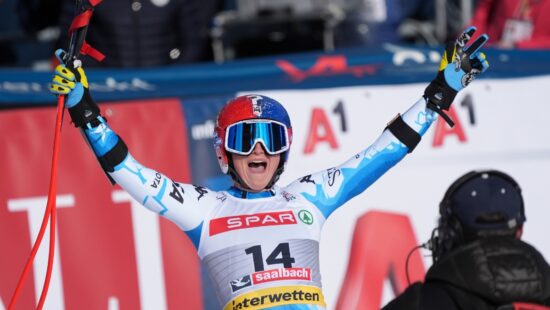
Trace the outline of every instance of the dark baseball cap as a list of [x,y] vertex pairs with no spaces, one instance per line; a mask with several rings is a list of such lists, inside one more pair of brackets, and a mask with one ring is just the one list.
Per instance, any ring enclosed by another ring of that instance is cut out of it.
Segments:
[[501,230],[508,231],[519,228],[525,221],[524,205],[520,187],[514,179],[505,173],[495,170],[487,170],[485,171],[473,171],[460,178],[453,184],[456,187],[448,194],[447,198],[452,212],[465,227],[477,232]]

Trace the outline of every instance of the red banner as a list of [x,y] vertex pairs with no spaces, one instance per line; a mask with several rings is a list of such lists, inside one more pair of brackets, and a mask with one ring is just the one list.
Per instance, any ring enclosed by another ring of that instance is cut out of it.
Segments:
[[[56,259],[51,285],[45,308],[66,309],[103,309],[107,308],[130,309],[149,308],[202,309],[202,298],[200,280],[200,268],[194,247],[182,231],[174,225],[137,205],[118,187],[111,186],[78,130],[73,127],[66,115],[61,138],[58,178],[58,228]],[[0,129],[2,133],[0,152],[0,165],[3,176],[0,180],[0,263],[0,298],[5,308],[8,304],[39,228],[45,206],[49,179],[55,115],[55,108],[34,108],[0,112]],[[182,108],[177,99],[140,101],[100,105],[113,128],[126,142],[134,157],[143,164],[166,174],[175,180],[190,183],[190,171],[187,148],[187,137]],[[48,239],[45,239],[19,299],[17,308],[34,309],[41,290],[46,266]]]
[[336,310],[357,309],[372,310],[379,309],[382,305],[382,287],[385,280],[389,280],[392,285],[393,292],[397,295],[404,291],[409,284],[408,279],[412,283],[423,280],[425,271],[422,258],[419,252],[412,253],[410,260],[407,263],[407,256],[418,244],[411,222],[407,216],[398,214],[376,211],[370,211],[360,217],[356,224],[352,241],[350,257],[343,286],[340,292]]

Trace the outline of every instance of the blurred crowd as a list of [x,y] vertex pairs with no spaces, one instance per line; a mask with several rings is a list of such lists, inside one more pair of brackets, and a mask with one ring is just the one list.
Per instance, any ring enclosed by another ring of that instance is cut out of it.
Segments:
[[[100,63],[86,59],[86,66],[121,67],[148,67],[212,61],[222,62],[249,57],[317,50],[331,51],[339,48],[379,46],[384,43],[428,45],[438,45],[454,37],[471,23],[490,35],[490,43],[501,48],[550,48],[550,19],[542,17],[550,13],[550,0],[299,0],[104,0],[96,8],[88,31],[87,42],[109,57]],[[31,67],[35,69],[51,69],[53,50],[68,46],[67,30],[75,14],[75,0],[0,0],[0,67]]]

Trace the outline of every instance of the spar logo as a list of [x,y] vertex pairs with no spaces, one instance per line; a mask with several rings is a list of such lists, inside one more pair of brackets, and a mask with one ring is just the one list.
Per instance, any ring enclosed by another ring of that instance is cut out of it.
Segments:
[[209,235],[211,236],[233,230],[243,229],[267,226],[286,225],[290,225],[297,224],[297,221],[292,211],[289,210],[285,211],[273,212],[239,215],[217,218],[210,220],[209,231]]
[[281,269],[276,269],[257,272],[241,277],[241,278],[230,281],[230,285],[233,293],[243,288],[251,286],[275,281],[292,280],[312,281],[311,268],[279,268]]

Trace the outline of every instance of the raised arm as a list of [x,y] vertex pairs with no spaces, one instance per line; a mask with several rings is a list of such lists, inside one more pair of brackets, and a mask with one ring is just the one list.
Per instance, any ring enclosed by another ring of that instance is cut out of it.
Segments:
[[449,44],[443,54],[438,74],[425,90],[424,96],[420,99],[401,115],[399,114],[391,121],[381,135],[374,143],[339,166],[328,169],[302,178],[289,185],[288,189],[303,196],[318,207],[326,218],[336,209],[350,199],[365,190],[387,171],[405,157],[407,153],[412,152],[439,113],[453,127],[453,121],[443,112],[448,110],[458,91],[465,87],[479,74],[488,68],[488,64],[483,53],[478,52],[479,48],[487,41],[487,35],[482,35],[469,46],[464,46],[475,32],[475,28],[471,27],[466,30],[453,44]]
[[[123,140],[111,129],[102,115],[99,107],[93,100],[89,92],[87,79],[83,69],[78,66],[72,70],[62,64],[57,67],[50,89],[53,93],[67,95],[66,105],[74,125],[82,130],[83,134],[96,156],[102,168],[113,184],[117,183],[137,201],[150,210],[159,214],[174,222],[183,230],[189,234],[202,223],[204,212],[208,211],[208,202],[214,199],[212,193],[206,189],[186,184],[179,184],[155,170],[144,167],[133,158]],[[59,50],[56,54],[61,61],[63,52]],[[196,198],[197,193],[201,195],[202,200]]]

